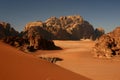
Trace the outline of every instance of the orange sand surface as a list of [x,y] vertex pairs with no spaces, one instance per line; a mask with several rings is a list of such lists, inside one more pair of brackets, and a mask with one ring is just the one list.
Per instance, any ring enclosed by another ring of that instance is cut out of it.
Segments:
[[[22,52],[17,49],[10,46],[1,42],[0,43],[0,80],[91,80],[78,74],[74,73],[70,71],[60,67],[55,64],[50,63],[46,61],[40,59],[34,56],[27,54],[26,54]],[[64,67],[68,65],[69,63],[65,65],[64,63],[60,63],[58,64]],[[67,59],[68,58],[66,58],[65,63]]]
[[94,58],[92,53],[91,52],[92,47],[94,46],[95,42],[91,41],[55,41],[55,44],[60,47],[64,49],[62,50],[46,51],[42,51],[42,50],[35,52],[34,56],[41,57],[39,56],[48,57],[58,57],[63,59],[63,61],[60,61],[56,62],[56,64],[62,67],[72,71],[76,73],[81,74],[94,80],[120,80],[120,57],[118,56],[119,57],[114,57],[111,59],[107,59],[103,58],[99,59],[98,58]]

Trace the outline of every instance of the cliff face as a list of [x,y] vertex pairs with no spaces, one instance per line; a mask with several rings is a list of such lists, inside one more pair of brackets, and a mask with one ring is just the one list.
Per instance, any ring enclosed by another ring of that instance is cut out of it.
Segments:
[[94,53],[96,57],[105,57],[109,58],[116,55],[120,55],[120,27],[117,27],[116,29],[111,32],[107,34],[102,35],[98,40],[94,48]]
[[[30,28],[34,26],[35,27],[41,27],[42,29],[47,31],[49,33],[46,33],[49,38],[47,39],[51,38],[52,39],[61,39],[65,40],[66,39],[72,40],[76,39],[74,40],[79,40],[83,38],[87,39],[91,39],[89,38],[93,37],[94,33],[94,29],[92,25],[88,22],[84,20],[81,16],[77,15],[73,16],[63,16],[59,18],[53,17],[52,17],[48,19],[44,22],[39,21],[35,22],[31,22],[29,23],[25,26],[25,30],[23,31],[26,31],[30,29]],[[45,34],[42,36],[46,36]]]
[[52,17],[48,19],[44,22],[40,21],[31,22],[27,23],[24,29],[21,33],[19,33],[11,27],[9,23],[4,22],[0,22],[0,39],[3,39],[3,41],[13,46],[22,48],[22,50],[27,50],[25,49],[32,51],[30,50],[45,49],[57,49],[59,48],[55,46],[53,41],[51,41],[55,39],[62,40],[75,40],[86,39],[90,39],[94,40],[104,34],[104,30],[99,28],[95,30],[94,29],[92,25],[88,22],[84,20],[81,16],[77,15],[73,15],[75,16],[63,16],[58,18],[54,17]]

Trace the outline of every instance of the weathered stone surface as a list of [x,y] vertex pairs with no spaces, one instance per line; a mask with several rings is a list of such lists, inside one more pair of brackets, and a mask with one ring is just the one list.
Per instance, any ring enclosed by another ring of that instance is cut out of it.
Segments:
[[33,49],[38,50],[40,49],[41,51],[41,49],[44,50],[59,49],[61,49],[59,47],[55,46],[54,42],[52,40],[48,40],[50,39],[50,33],[42,28],[43,27],[40,27],[39,23],[42,23],[40,22],[35,23],[37,22],[34,23],[38,26],[33,26],[34,21],[33,23],[29,23],[29,25],[33,25],[31,26],[29,26],[24,29],[26,30],[21,33],[22,37],[28,39],[29,45],[28,44],[28,49],[32,50],[31,49],[35,50]]
[[31,31],[32,32],[35,34],[33,35],[38,34],[40,35],[46,39],[52,39],[53,38],[53,34],[44,29],[45,26],[46,28],[46,25],[40,21],[36,21],[38,22],[31,22],[27,24],[26,25],[24,30],[23,33],[28,33],[28,35]]
[[67,29],[69,33],[70,31],[71,34],[73,39],[79,40],[80,39],[91,39],[92,35],[93,37],[94,32],[94,28],[91,26],[93,25],[91,25],[86,21],[82,22],[84,23],[78,24],[80,23],[76,23],[71,27],[70,27],[71,30],[68,29],[70,28]]
[[93,53],[94,51],[95,56],[100,57],[105,57],[109,58],[115,55],[120,55],[120,27],[117,27],[116,29],[111,32],[107,34],[105,34],[100,37],[95,45],[94,49]]
[[[94,29],[92,25],[88,22],[84,20],[81,16],[77,15],[73,15],[75,16],[63,16],[59,18],[53,17],[51,17],[44,22],[39,21],[35,22],[31,22],[29,23],[25,26],[25,30],[23,31],[26,31],[30,29],[30,28],[34,26],[35,27],[41,27],[42,29],[47,31],[48,33],[42,35],[44,36],[46,36],[46,34],[48,38],[48,35],[49,35],[51,39],[61,39],[65,40],[66,39],[71,40],[75,40],[73,39],[78,40],[85,38],[85,39],[89,39],[94,36]],[[44,32],[40,31],[41,33],[41,34]]]

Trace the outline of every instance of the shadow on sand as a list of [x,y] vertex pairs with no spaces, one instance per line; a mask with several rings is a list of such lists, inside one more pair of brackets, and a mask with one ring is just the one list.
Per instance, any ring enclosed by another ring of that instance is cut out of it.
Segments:
[[46,60],[52,63],[55,63],[59,61],[63,61],[63,59],[58,57],[38,57],[44,60]]

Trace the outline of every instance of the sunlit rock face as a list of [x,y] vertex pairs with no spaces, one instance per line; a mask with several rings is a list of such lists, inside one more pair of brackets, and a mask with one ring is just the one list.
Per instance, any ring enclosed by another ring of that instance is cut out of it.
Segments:
[[[48,40],[44,38],[45,36],[43,38],[43,34],[47,34],[45,32],[47,31],[45,31],[40,27],[35,26],[34,28],[34,26],[30,28],[29,29],[26,34],[28,40],[30,44],[29,45],[29,46],[34,48],[35,49],[41,49],[46,50],[53,49],[57,46],[55,46],[53,41],[52,40]],[[40,33],[43,31],[45,33]],[[47,38],[47,35],[46,36]]]
[[39,34],[40,35],[46,39],[52,39],[53,38],[53,34],[49,32],[45,29],[43,28],[47,26],[43,23],[44,22],[38,21],[34,22],[31,22],[27,23],[24,29],[23,33],[27,33],[31,31],[35,34]]
[[107,34],[102,35],[98,40],[97,43],[96,43],[93,51],[96,57],[102,57],[111,58],[113,56],[120,55],[120,27],[117,27],[116,29],[111,32]]
[[4,38],[8,36],[14,36],[18,35],[18,32],[13,28],[12,28],[10,24],[5,22],[0,22],[0,39]]
[[[43,36],[46,36],[47,34],[49,40],[50,39],[58,39],[63,40],[61,39],[66,40],[79,40],[84,38],[85,39],[90,39],[90,38],[92,39],[94,35],[94,29],[92,25],[88,22],[84,20],[81,16],[77,15],[73,15],[75,16],[62,16],[58,18],[54,17],[51,17],[44,22],[39,21],[33,22],[29,22],[31,23],[26,24],[24,32],[25,31],[26,31],[30,29],[32,27],[36,27],[34,28],[39,27],[41,27],[44,31],[45,29],[44,33],[46,31],[49,33],[43,34]],[[41,31],[40,30],[41,34],[44,32]]]

